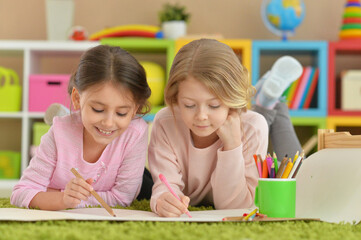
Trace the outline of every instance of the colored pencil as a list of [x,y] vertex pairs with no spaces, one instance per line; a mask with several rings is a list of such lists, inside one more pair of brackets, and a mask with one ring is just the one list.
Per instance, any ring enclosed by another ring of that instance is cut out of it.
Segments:
[[294,164],[299,155],[299,151],[297,151],[294,157],[293,162]]
[[283,172],[286,166],[287,160],[287,153],[286,155],[281,162],[280,166],[276,175],[276,178],[281,178]]
[[262,167],[261,160],[259,156],[257,156],[257,166],[259,174],[259,177],[262,178]]
[[291,170],[293,166],[293,164],[291,159],[290,157],[287,163],[286,167],[283,173],[281,178],[288,178],[288,174],[289,175]]
[[266,158],[263,162],[262,169],[262,178],[267,178],[268,176],[268,168]]
[[253,211],[243,218],[244,221],[246,221],[253,215],[257,213],[258,209],[256,207]]
[[275,165],[275,174],[277,174],[278,170],[278,163],[277,156],[275,152],[273,152],[273,161]]

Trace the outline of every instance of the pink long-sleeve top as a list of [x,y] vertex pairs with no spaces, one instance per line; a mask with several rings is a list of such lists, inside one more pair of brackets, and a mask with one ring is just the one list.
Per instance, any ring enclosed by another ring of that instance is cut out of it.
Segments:
[[254,159],[252,154],[258,154],[265,155],[268,147],[268,127],[265,118],[257,113],[249,110],[241,115],[242,144],[238,147],[232,150],[226,151],[222,151],[223,145],[220,139],[210,146],[202,149],[196,148],[192,143],[190,132],[182,120],[178,109],[175,107],[175,116],[169,108],[165,108],[157,113],[153,123],[148,158],[150,170],[154,181],[151,200],[151,210],[156,213],[156,202],[159,196],[164,192],[169,191],[165,185],[159,180],[158,175],[161,173],[166,177],[170,185],[178,195],[187,195],[190,199],[190,205],[205,204],[214,204],[216,209],[247,208],[253,206],[255,187],[257,186],[258,174]]
[[[46,192],[48,188],[64,190],[66,185],[71,179],[75,177],[69,169],[75,167],[84,179],[92,178],[96,180],[92,185],[95,191],[111,206],[121,205],[126,206],[130,205],[139,192],[141,186],[147,151],[148,139],[148,127],[144,120],[139,118],[132,120],[128,127],[122,134],[107,145],[99,159],[94,163],[86,162],[83,158],[83,127],[79,112],[76,112],[71,115],[63,117],[56,117],[50,130],[42,137],[40,146],[37,150],[36,154],[31,160],[29,165],[14,188],[11,197],[11,204],[21,207],[27,207],[35,195],[40,192]],[[77,207],[100,205],[92,195],[87,201],[82,201]]]

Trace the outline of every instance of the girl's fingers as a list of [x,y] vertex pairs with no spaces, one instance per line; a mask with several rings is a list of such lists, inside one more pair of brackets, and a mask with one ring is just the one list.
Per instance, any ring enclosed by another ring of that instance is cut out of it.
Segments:
[[181,199],[184,204],[186,207],[187,208],[188,208],[190,200],[191,199],[187,196],[182,196]]
[[84,200],[84,201],[88,200],[88,196],[83,194],[78,191],[72,190],[73,189],[69,189],[65,192],[64,190],[64,193],[68,196],[72,198],[75,198],[80,200]]
[[79,193],[87,197],[88,197],[91,195],[90,190],[91,192],[93,188],[87,183],[82,179],[78,178],[73,178],[69,184],[68,189]]
[[160,216],[165,217],[178,217],[184,213],[185,213],[186,209],[185,205],[170,193],[169,192],[165,193],[164,193],[158,198],[157,203],[157,211]]
[[185,205],[178,199],[172,195],[171,197],[165,199],[165,201],[169,204],[166,204],[172,206],[177,209],[177,211],[173,211],[174,213],[181,214],[185,213],[187,209]]

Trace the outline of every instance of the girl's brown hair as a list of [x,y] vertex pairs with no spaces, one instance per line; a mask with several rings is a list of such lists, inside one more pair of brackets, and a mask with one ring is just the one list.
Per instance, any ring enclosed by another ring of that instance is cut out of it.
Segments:
[[76,72],[71,77],[68,87],[68,92],[70,96],[74,86],[80,93],[90,87],[93,86],[110,82],[117,86],[118,84],[127,89],[132,93],[133,99],[139,107],[137,113],[143,115],[149,112],[150,106],[147,100],[150,97],[151,91],[148,85],[144,68],[139,63],[133,56],[123,49],[116,47],[104,45],[100,45],[86,51],[82,56]]
[[191,42],[181,48],[175,58],[172,67],[170,71],[169,80],[165,89],[165,100],[168,106],[173,107],[177,102],[178,90],[180,82],[185,80],[191,76],[202,83],[228,107],[243,110],[245,110],[250,98],[254,95],[255,89],[250,83],[247,69],[242,64],[232,49],[227,45],[213,39],[199,39]]

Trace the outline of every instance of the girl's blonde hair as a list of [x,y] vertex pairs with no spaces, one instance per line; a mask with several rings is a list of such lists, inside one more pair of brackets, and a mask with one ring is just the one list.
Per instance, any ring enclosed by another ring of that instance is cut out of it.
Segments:
[[169,80],[166,87],[164,96],[166,104],[172,108],[177,102],[178,91],[180,82],[185,81],[188,77],[192,77],[206,85],[206,87],[228,107],[241,110],[245,110],[250,98],[255,94],[255,89],[250,83],[247,69],[242,64],[232,49],[227,45],[213,39],[199,39],[191,42],[181,48],[175,57],[170,71]]

